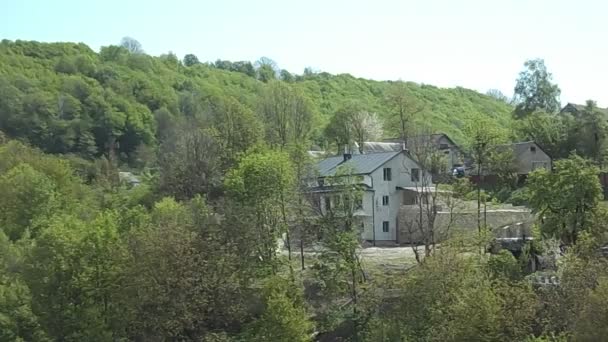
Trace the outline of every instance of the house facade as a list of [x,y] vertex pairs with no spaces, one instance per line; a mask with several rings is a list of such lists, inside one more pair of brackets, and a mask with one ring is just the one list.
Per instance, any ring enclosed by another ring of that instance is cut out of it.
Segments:
[[[360,207],[355,213],[361,225],[362,239],[372,242],[398,242],[398,219],[400,207],[405,197],[403,193],[420,185],[422,173],[419,166],[405,150],[395,151],[337,156],[324,159],[318,162],[318,178],[315,184],[311,184],[310,192],[317,196],[320,213],[325,215],[335,203],[337,191],[330,186],[325,186],[325,178],[334,176],[340,167],[347,167],[353,174],[357,176],[358,182],[364,190]],[[430,180],[426,179],[426,184],[430,184]]]
[[[500,152],[504,151],[508,151],[512,152],[512,173],[516,175],[517,177],[518,184],[522,184],[530,173],[537,169],[541,169],[552,170],[552,158],[537,144],[533,141],[528,141],[526,142],[520,142],[496,146],[495,149]],[[484,172],[484,184],[492,185],[497,183],[498,179],[497,175],[486,172]],[[476,184],[480,182],[480,178],[477,174],[475,168],[471,172],[470,180]]]
[[[429,147],[444,154],[445,156],[447,170],[451,170],[455,167],[465,165],[466,162],[464,153],[460,147],[445,133],[434,133],[436,134],[414,136],[408,137],[405,143],[405,148],[411,151],[415,151],[419,149],[424,149]],[[386,141],[399,144],[403,144],[402,139],[390,139]]]
[[445,155],[445,159],[447,163],[447,169],[451,170],[455,167],[465,165],[465,155],[458,145],[446,134],[442,133],[438,133],[425,136],[417,136],[409,138],[406,145],[408,149],[415,149],[417,144],[422,144],[427,143],[432,145],[436,149],[440,151]]
[[552,166],[552,159],[539,145],[532,141],[522,142],[514,143],[510,145],[513,151],[514,156],[515,168],[518,175],[526,175],[535,170],[541,168],[551,170]]

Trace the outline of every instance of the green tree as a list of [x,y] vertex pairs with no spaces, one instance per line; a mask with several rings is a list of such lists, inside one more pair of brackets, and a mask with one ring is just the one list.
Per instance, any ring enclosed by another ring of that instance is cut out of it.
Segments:
[[246,320],[244,316],[245,299],[252,295],[248,290],[248,281],[252,276],[250,265],[242,253],[246,249],[234,242],[239,238],[234,231],[217,225],[211,218],[212,212],[201,197],[196,197],[188,203],[180,203],[168,197],[156,203],[149,217],[145,217],[128,235],[128,260],[125,276],[121,283],[128,309],[126,316],[130,318],[129,322],[131,338],[147,340],[155,338],[186,340],[201,340],[211,333],[236,327]]
[[354,141],[354,135],[352,131],[351,118],[351,110],[346,107],[342,107],[334,113],[325,129],[324,133],[327,139],[335,143],[339,152],[346,146],[350,147]]
[[0,175],[0,191],[4,194],[0,198],[0,224],[5,234],[13,241],[20,239],[28,229],[32,229],[35,225],[36,221],[49,216],[53,210],[59,208],[56,198],[59,195],[56,190],[56,186],[51,179],[42,173],[37,171],[27,164],[21,164],[9,170],[6,174]]
[[267,141],[273,146],[277,146],[283,149],[290,144],[303,142],[307,139],[312,128],[313,114],[309,100],[303,94],[299,89],[291,87],[290,85],[281,81],[272,81],[266,86],[259,104],[261,115],[266,124],[266,131]]
[[183,62],[185,66],[190,67],[197,64],[200,64],[200,62],[196,55],[192,54],[186,54],[183,59]]
[[465,257],[446,243],[441,250],[427,259],[400,283],[394,286],[399,288],[398,304],[378,317],[384,324],[378,324],[373,328],[367,340],[372,341],[418,340],[435,341],[490,341],[523,340],[533,332],[534,321],[539,305],[538,299],[528,283],[493,277],[486,269],[488,265],[484,255],[469,255]]
[[301,342],[312,341],[312,332],[314,326],[305,308],[305,303],[300,289],[295,286],[292,282],[277,276],[270,279],[265,286],[264,291],[265,308],[260,318],[253,324],[248,333],[247,340],[254,341],[279,341],[283,342],[294,341]]
[[414,97],[412,93],[408,88],[406,83],[399,81],[393,83],[388,90],[385,100],[389,111],[390,125],[394,134],[397,134],[402,141],[407,141],[411,130],[414,117],[419,113],[423,111],[424,107],[423,103]]
[[158,160],[160,170],[158,182],[160,192],[180,199],[190,199],[197,195],[205,195],[211,198],[217,197],[221,189],[220,151],[217,142],[206,132],[198,128],[181,126],[176,129],[169,138],[160,145]]
[[527,183],[529,198],[529,205],[538,216],[541,221],[541,230],[546,235],[562,239],[565,244],[575,244],[580,232],[589,229],[589,223],[593,216],[601,197],[602,192],[598,177],[599,170],[587,160],[577,155],[572,155],[567,159],[560,160],[555,162],[553,172],[542,169],[536,170],[530,174]]
[[320,223],[323,235],[322,242],[326,249],[321,255],[318,262],[315,266],[318,276],[327,292],[328,296],[335,298],[346,296],[349,300],[349,306],[342,309],[350,310],[347,315],[353,325],[352,337],[356,342],[360,337],[362,322],[367,319],[366,314],[362,309],[361,297],[364,284],[367,280],[361,262],[359,254],[361,231],[361,222],[355,213],[360,208],[363,194],[358,178],[349,167],[341,167],[333,177],[325,180],[326,184],[333,187],[336,191],[332,199],[325,197],[325,201],[330,201],[329,210],[324,213]]
[[[477,217],[478,229],[481,233],[482,228],[486,226],[485,204],[487,199],[484,193],[483,198],[481,191],[483,186],[484,176],[489,171],[490,157],[491,153],[496,151],[496,146],[503,142],[502,137],[502,132],[490,122],[488,118],[484,116],[477,116],[471,118],[464,130],[467,137],[467,142],[466,146],[469,152],[471,158],[475,165],[476,175],[480,178],[476,185],[477,193]],[[484,205],[484,219],[482,224],[481,208],[482,200]]]
[[580,315],[576,321],[574,329],[573,339],[577,341],[597,341],[602,339],[608,332],[606,325],[602,323],[608,320],[608,312],[607,308],[608,300],[608,279],[605,277],[598,279],[598,285],[590,292]]
[[32,300],[30,291],[27,285],[20,279],[19,272],[23,264],[23,253],[26,245],[16,245],[12,244],[4,233],[0,231],[0,340],[7,341],[51,341],[42,328],[40,324],[39,319],[32,311]]
[[285,234],[287,239],[286,243],[289,249],[289,255],[291,256],[289,233],[289,205],[292,201],[295,188],[295,177],[293,167],[288,155],[284,152],[263,151],[249,153],[242,158],[234,169],[230,170],[225,179],[225,185],[231,199],[240,204],[244,215],[248,215],[251,228],[255,233],[253,244],[257,249],[258,257],[276,273],[277,267],[277,240]]
[[85,222],[72,215],[59,215],[49,219],[47,224],[28,257],[25,272],[25,279],[32,293],[34,311],[41,319],[41,324],[53,339],[72,341],[91,339],[106,341],[123,336],[124,321],[120,318],[122,310],[116,300],[118,277],[120,273],[120,267],[116,260],[121,257],[121,248],[117,233],[116,217],[111,213],[103,213],[91,222]]
[[490,90],[486,91],[486,95],[496,98],[498,100],[508,103],[510,102],[510,99],[499,90],[497,89],[488,89]]
[[555,159],[567,157],[570,152],[576,149],[576,145],[569,140],[571,122],[560,115],[552,114],[540,110],[531,113],[515,123],[518,137],[522,140],[529,140],[533,141],[543,148],[551,157]]
[[593,238],[588,232],[582,232],[575,246],[568,249],[558,264],[558,269],[554,276],[559,282],[559,286],[552,286],[541,288],[538,292],[544,308],[539,314],[539,321],[543,323],[543,330],[554,334],[568,336],[570,340],[586,340],[597,333],[601,333],[602,329],[596,322],[600,323],[599,316],[591,316],[591,314],[602,316],[602,310],[595,305],[601,305],[606,274],[606,261],[602,258],[597,258],[598,240]]
[[522,118],[538,110],[543,110],[549,113],[556,113],[560,108],[560,104],[559,97],[561,92],[558,86],[552,82],[552,74],[548,72],[543,59],[534,59],[532,60],[527,60],[524,64],[525,69],[519,75],[514,91],[516,105],[515,112],[515,117]]
[[358,146],[360,154],[363,152],[363,142],[372,141],[382,138],[383,134],[382,124],[377,114],[365,110],[362,105],[356,102],[352,102],[344,105],[337,110],[331,118],[325,130],[325,134],[328,140],[335,142],[339,150],[344,146],[350,146],[355,142]]
[[226,165],[231,165],[236,159],[237,155],[244,152],[252,146],[256,145],[261,141],[263,130],[263,126],[253,112],[247,107],[243,105],[233,98],[220,99],[212,104],[211,122],[213,126],[212,134],[220,145],[226,161]]
[[283,69],[280,72],[280,78],[281,80],[286,82],[291,83],[295,81],[295,77],[287,70]]
[[139,43],[136,39],[129,37],[123,37],[120,42],[120,46],[126,49],[131,53],[138,54],[143,54],[144,52],[143,48],[140,42]]
[[261,57],[255,64],[257,76],[259,80],[266,83],[277,78],[278,71],[278,67],[275,61],[267,57]]
[[583,115],[581,124],[582,128],[580,133],[578,150],[592,160],[601,168],[602,170],[607,153],[608,144],[608,124],[606,121],[606,115],[599,111],[595,102],[591,100],[588,100],[582,114]]

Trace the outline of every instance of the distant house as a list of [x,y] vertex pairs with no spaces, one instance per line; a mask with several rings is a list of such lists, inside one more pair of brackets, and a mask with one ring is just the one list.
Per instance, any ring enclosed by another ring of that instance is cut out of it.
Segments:
[[[359,176],[359,181],[364,191],[360,208],[355,214],[359,217],[362,230],[362,238],[371,242],[382,241],[397,242],[398,234],[398,219],[399,209],[403,201],[408,198],[407,193],[414,191],[421,182],[422,173],[419,166],[406,151],[401,149],[397,151],[380,152],[363,154],[347,154],[326,158],[318,162],[318,178],[315,182],[310,184],[309,192],[313,194],[317,206],[321,214],[326,214],[339,198],[339,190],[327,185],[326,178],[334,175],[341,166],[350,167],[355,175]],[[431,183],[427,180],[426,185]]]
[[529,141],[525,142],[519,142],[506,145],[502,148],[509,148],[513,151],[514,163],[514,170],[519,176],[526,175],[537,169],[542,168],[549,170],[552,168],[552,158],[537,144],[533,141]]
[[[544,168],[542,169],[552,170],[552,158],[537,144],[533,141],[529,141],[525,142],[520,142],[496,146],[497,151],[512,151],[513,155],[513,161],[512,170],[517,175],[519,183],[521,183],[527,178],[528,174],[537,169]],[[484,184],[495,184],[498,180],[496,175],[484,173]],[[471,180],[475,183],[479,183],[479,177],[473,168],[471,172]]]
[[[560,113],[564,114],[566,113],[571,114],[574,118],[579,118],[584,111],[585,111],[586,105],[576,104],[572,103],[568,103],[567,105],[563,107],[560,111]],[[596,110],[604,115],[608,118],[608,108],[596,108]]]
[[[408,137],[405,146],[409,151],[414,151],[425,146],[429,146],[444,153],[446,157],[447,167],[450,170],[458,166],[463,166],[465,163],[465,155],[462,149],[445,133],[437,133],[433,134]],[[401,142],[401,139],[391,139],[390,142]]]

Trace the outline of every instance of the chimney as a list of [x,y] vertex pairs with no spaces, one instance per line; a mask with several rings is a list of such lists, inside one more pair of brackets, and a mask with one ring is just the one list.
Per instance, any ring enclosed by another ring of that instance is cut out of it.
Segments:
[[351,159],[352,158],[352,154],[350,153],[348,145],[344,145],[343,162],[345,162]]

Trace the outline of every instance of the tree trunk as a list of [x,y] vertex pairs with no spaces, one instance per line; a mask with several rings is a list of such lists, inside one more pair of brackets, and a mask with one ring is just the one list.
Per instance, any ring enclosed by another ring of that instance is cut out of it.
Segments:
[[[301,235],[300,238],[300,244],[301,262],[301,269],[304,270],[305,270],[305,266],[304,251],[304,244],[303,235]],[[303,233],[302,231],[301,234]]]
[[477,186],[477,214],[478,232],[481,233],[481,189],[482,179],[481,170],[481,166],[482,165],[478,164],[478,176],[479,178]]
[[353,309],[353,341],[356,342],[358,341],[358,316],[357,303],[358,299],[357,297],[356,278],[356,274],[355,267],[353,264],[351,267],[352,293]]

